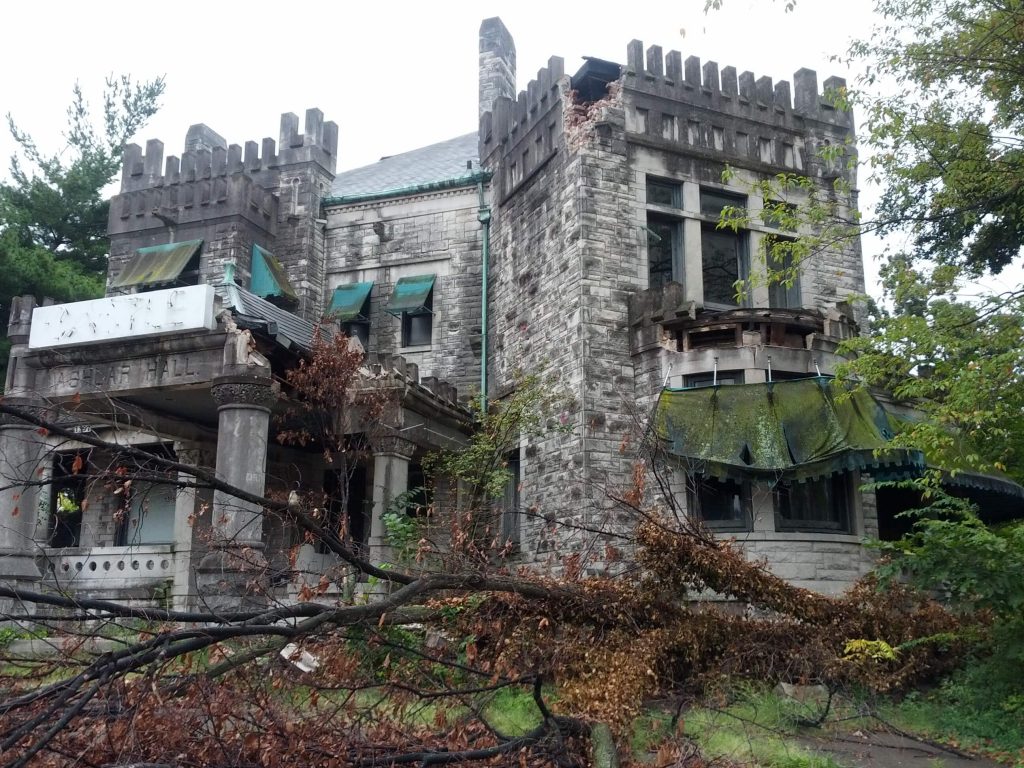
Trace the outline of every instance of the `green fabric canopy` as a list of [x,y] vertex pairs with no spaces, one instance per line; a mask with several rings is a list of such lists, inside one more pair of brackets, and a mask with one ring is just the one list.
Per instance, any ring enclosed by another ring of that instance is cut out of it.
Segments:
[[883,472],[889,477],[921,474],[926,464],[920,451],[891,447],[892,430],[884,408],[864,389],[850,389],[824,377],[787,381],[662,391],[656,414],[656,426],[670,453],[694,464],[693,469],[721,479],[745,480],[757,475],[790,480],[809,480],[857,468]]
[[401,277],[395,284],[390,301],[386,309],[388,313],[396,316],[405,313],[421,313],[429,310],[427,306],[435,279],[435,274]]
[[298,300],[297,293],[291,284],[283,267],[272,253],[258,245],[254,244],[252,251],[252,263],[250,288],[251,292],[262,298],[280,297],[294,301]]
[[340,322],[350,322],[354,320],[364,320],[368,319],[362,311],[373,288],[373,281],[368,282],[353,283],[336,287],[329,306],[327,314]]
[[201,239],[183,242],[166,244],[138,249],[135,256],[125,267],[110,286],[115,288],[175,282],[204,243]]

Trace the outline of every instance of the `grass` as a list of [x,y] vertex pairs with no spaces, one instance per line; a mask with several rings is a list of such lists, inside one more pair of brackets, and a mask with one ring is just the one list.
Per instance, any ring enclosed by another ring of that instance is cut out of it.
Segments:
[[[733,702],[720,708],[696,707],[683,712],[675,732],[693,740],[700,748],[706,759],[769,768],[839,768],[839,764],[831,757],[822,755],[797,743],[794,737],[798,730],[794,724],[798,716],[806,717],[810,714],[803,704],[783,699],[768,691],[744,690],[739,693]],[[664,711],[650,710],[635,721],[630,749],[637,758],[653,751],[660,742],[672,735],[672,716]]]
[[956,674],[936,689],[926,692],[913,692],[901,700],[880,706],[880,716],[900,729],[944,743],[969,752],[979,753],[1006,764],[1024,767],[1024,712],[999,706],[994,695],[987,702],[978,695],[967,671]]
[[483,708],[483,714],[488,723],[499,732],[512,737],[523,735],[534,729],[541,723],[542,717],[531,695],[522,689],[504,688],[494,694]]

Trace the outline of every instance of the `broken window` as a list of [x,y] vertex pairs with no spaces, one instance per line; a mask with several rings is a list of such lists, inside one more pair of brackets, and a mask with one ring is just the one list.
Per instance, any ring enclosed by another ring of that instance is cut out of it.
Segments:
[[774,489],[776,528],[781,531],[817,531],[847,533],[851,531],[851,484],[849,474],[835,474],[830,477],[800,482],[779,482]]
[[765,249],[769,278],[769,306],[775,308],[783,308],[796,309],[802,307],[799,268],[794,259],[794,247],[797,240],[768,234],[765,238]]
[[661,289],[670,281],[682,282],[682,228],[679,220],[668,217],[661,217],[648,213],[646,230],[647,236],[649,279],[649,289]]
[[690,507],[694,515],[710,528],[720,530],[748,530],[750,526],[752,504],[749,484],[728,480],[721,480],[703,475],[692,475],[689,494]]
[[48,538],[49,547],[81,547],[82,518],[87,496],[87,479],[89,460],[88,450],[57,454],[54,463],[51,491]]
[[404,347],[425,346],[432,344],[433,313],[432,315],[432,293],[426,299],[422,310],[411,312],[403,312],[402,319],[401,345]]
[[373,281],[342,285],[335,288],[327,315],[340,323],[341,330],[349,337],[358,339],[364,351],[369,350],[370,308]]
[[728,209],[745,209],[746,201],[744,197],[717,191],[701,189],[701,212],[707,217],[713,217],[714,221],[705,220],[701,234],[702,268],[705,306],[734,307],[739,306],[737,283],[749,277],[749,257],[747,249],[747,234],[744,230],[735,231],[729,228],[719,229],[718,224],[724,211],[728,215]]
[[[347,470],[327,470],[324,477],[324,489],[327,496],[326,513],[324,527],[356,547],[357,551],[364,551],[368,541],[372,500],[367,496],[367,472],[364,465],[357,464]],[[318,539],[315,544],[315,551],[321,555],[333,551],[323,539]]]

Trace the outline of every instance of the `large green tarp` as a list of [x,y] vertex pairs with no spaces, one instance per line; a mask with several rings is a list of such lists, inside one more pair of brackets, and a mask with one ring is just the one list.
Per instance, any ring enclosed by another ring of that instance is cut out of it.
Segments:
[[850,389],[822,376],[799,380],[662,391],[658,405],[655,424],[670,453],[687,461],[692,469],[722,479],[745,480],[757,475],[790,480],[808,480],[854,469],[868,469],[889,477],[921,474],[926,464],[920,451],[892,447],[889,442],[894,437],[887,412],[865,389]]

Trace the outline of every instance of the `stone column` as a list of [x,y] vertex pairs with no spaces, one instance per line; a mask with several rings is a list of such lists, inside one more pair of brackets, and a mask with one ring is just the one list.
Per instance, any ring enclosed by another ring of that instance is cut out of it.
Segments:
[[[40,516],[40,505],[48,502],[50,488],[39,485],[45,473],[45,462],[48,456],[45,439],[36,427],[9,417],[0,425],[0,524],[0,583],[10,586],[36,590],[41,575],[36,560],[38,549],[36,526]],[[14,615],[31,612],[31,606],[23,606],[12,600],[0,599],[0,614]]]
[[[37,539],[46,537],[37,530],[40,518],[47,520],[47,513],[40,514],[40,506],[49,502],[49,487],[39,484],[48,477],[46,463],[49,458],[44,434],[36,426],[25,423],[12,416],[5,416],[0,424],[0,542],[0,582],[10,586],[36,589],[41,576],[35,557],[40,553]],[[39,415],[47,415],[32,396],[34,385],[34,371],[25,365],[22,358],[27,354],[32,315],[36,303],[32,296],[13,298],[8,327],[8,336],[12,344],[8,367],[4,402],[9,405],[19,406]],[[7,615],[31,613],[34,607],[6,599],[0,599],[0,613]]]
[[[216,490],[213,498],[211,551],[201,560],[197,578],[202,604],[214,610],[235,610],[262,604],[266,600],[264,588],[266,566],[262,538],[262,507],[258,504],[240,499],[229,493]],[[270,414],[277,394],[269,375],[224,376],[214,380],[210,391],[218,406],[218,428],[216,475],[218,479],[243,491],[259,496],[264,494]]]
[[[199,559],[196,547],[201,545],[203,522],[200,518],[200,506],[203,502],[202,492],[193,487],[186,487],[197,480],[190,474],[180,471],[179,479],[184,485],[177,492],[175,506],[174,533],[174,573],[171,594],[174,610],[187,610],[193,607],[196,585],[193,572],[193,560]],[[209,466],[212,462],[208,452],[197,445],[179,441],[174,444],[175,455],[180,463],[198,467]],[[197,537],[197,528],[200,532]]]
[[371,560],[377,563],[388,562],[392,557],[391,548],[388,544],[384,525],[383,516],[396,498],[408,490],[409,462],[415,451],[415,444],[398,436],[385,436],[371,440],[374,458],[373,485],[373,502],[369,541]]

